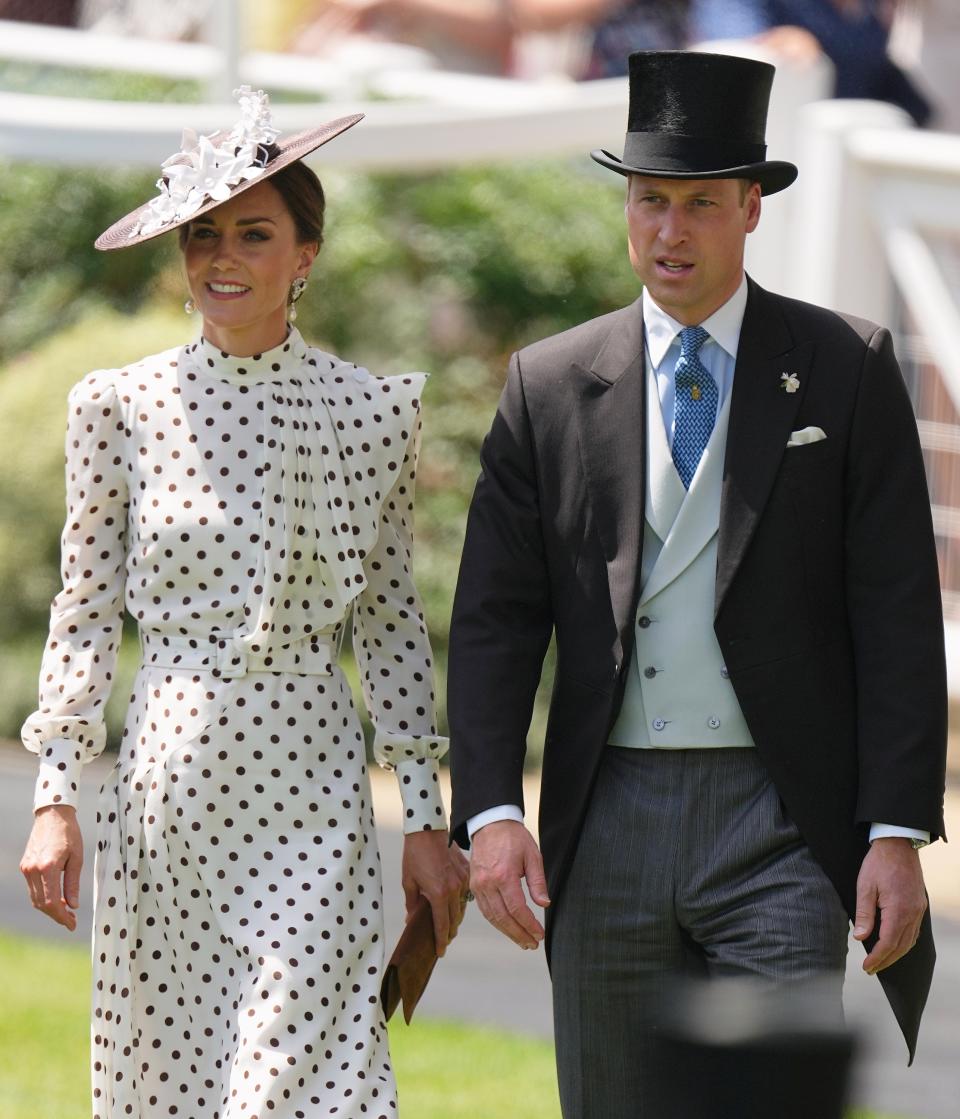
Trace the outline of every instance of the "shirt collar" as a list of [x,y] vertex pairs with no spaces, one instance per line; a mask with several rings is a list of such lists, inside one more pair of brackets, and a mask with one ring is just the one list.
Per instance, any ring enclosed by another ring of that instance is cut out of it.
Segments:
[[211,376],[225,382],[236,384],[259,384],[278,381],[302,375],[302,363],[308,354],[307,346],[296,328],[289,326],[286,339],[275,347],[265,352],[244,357],[234,356],[222,351],[201,335],[198,341],[185,347],[185,360],[194,372]]
[[[741,329],[747,301],[748,289],[745,273],[737,290],[731,298],[700,324],[710,336],[731,358],[736,359]],[[661,365],[669,348],[684,326],[669,315],[655,303],[645,287],[643,293],[643,315],[647,346],[651,362],[655,370]]]

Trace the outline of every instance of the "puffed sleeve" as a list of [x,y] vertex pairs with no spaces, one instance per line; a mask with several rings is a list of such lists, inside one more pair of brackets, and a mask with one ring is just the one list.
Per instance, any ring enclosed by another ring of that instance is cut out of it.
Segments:
[[353,617],[353,645],[359,668],[365,702],[375,727],[374,754],[380,766],[397,771],[404,811],[404,832],[446,828],[446,818],[438,780],[438,761],[448,749],[448,739],[437,735],[432,655],[421,605],[412,577],[413,503],[421,429],[419,401],[415,399],[404,459],[399,474],[382,504],[380,533],[363,563],[368,582],[355,602]]
[[112,373],[101,371],[89,375],[70,392],[66,446],[67,516],[61,540],[62,589],[51,605],[50,627],[41,667],[38,710],[26,720],[22,732],[24,746],[41,757],[34,805],[35,809],[52,804],[77,805],[81,766],[102,752],[105,741],[104,710],[111,687],[121,635],[128,498],[124,454],[124,424]]

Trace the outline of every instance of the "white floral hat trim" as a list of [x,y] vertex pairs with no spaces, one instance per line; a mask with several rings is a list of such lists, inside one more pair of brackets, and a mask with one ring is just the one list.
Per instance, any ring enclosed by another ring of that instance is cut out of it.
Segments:
[[170,224],[182,224],[209,201],[226,201],[231,195],[232,187],[261,175],[268,161],[268,147],[276,141],[279,131],[273,126],[268,95],[262,90],[254,91],[246,84],[233,92],[240,102],[241,119],[221,141],[222,133],[198,136],[193,129],[184,129],[180,151],[163,162],[164,173],[157,183],[160,194],[150,201],[128,234],[130,239],[153,235]]

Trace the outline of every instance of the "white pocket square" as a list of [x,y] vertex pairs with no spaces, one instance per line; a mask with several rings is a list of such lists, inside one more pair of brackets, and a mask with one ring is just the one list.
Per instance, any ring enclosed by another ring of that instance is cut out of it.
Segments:
[[792,432],[790,437],[786,445],[788,448],[800,446],[821,441],[827,438],[826,433],[820,428],[815,426],[811,426],[800,430]]

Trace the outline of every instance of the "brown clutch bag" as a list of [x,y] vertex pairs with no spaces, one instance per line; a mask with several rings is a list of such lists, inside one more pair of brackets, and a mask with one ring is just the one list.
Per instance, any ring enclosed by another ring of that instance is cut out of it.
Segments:
[[425,989],[437,961],[431,906],[426,898],[421,895],[400,937],[384,973],[380,993],[381,1003],[386,1019],[390,1018],[402,1000],[405,1023],[409,1024],[415,1009]]

